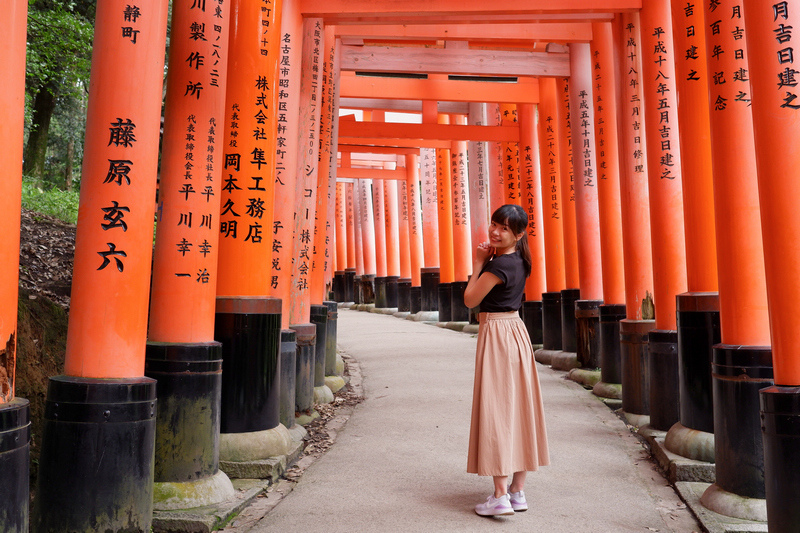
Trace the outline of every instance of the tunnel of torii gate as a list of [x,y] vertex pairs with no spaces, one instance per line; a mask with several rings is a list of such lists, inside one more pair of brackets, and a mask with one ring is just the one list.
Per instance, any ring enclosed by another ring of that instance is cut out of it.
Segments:
[[[768,523],[770,532],[800,530],[800,329],[795,308],[799,299],[800,153],[790,145],[800,132],[800,119],[793,28],[800,28],[800,0],[687,2],[683,0],[508,0],[495,8],[479,0],[173,0],[163,132],[159,132],[169,0],[106,0],[97,9],[65,373],[50,378],[34,509],[28,514],[29,402],[13,394],[20,217],[3,217],[1,333],[7,343],[0,359],[0,530],[22,531],[149,530],[154,510],[195,508],[232,497],[231,477],[268,477],[265,460],[296,454],[315,405],[331,401],[344,382],[336,348],[337,308],[372,310],[470,332],[477,314],[462,302],[476,245],[486,240],[490,215],[500,204],[517,203],[529,213],[527,234],[533,262],[521,311],[539,362],[566,371],[608,401],[619,401],[628,422],[674,456],[705,465],[703,505],[719,514]],[[3,207],[17,213],[20,204],[27,0],[8,0],[0,37],[6,54],[0,78]]]

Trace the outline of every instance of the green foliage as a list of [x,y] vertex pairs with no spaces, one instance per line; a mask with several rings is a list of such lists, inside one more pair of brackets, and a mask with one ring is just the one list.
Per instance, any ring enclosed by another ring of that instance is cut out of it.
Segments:
[[48,190],[44,190],[36,186],[31,179],[24,176],[22,190],[22,207],[36,212],[52,216],[69,223],[76,224],[77,220],[79,200],[79,194],[76,192],[69,192],[54,188]]

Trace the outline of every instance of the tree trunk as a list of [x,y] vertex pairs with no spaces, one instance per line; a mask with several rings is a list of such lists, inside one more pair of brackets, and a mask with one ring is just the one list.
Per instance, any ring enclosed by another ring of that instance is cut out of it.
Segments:
[[25,150],[23,168],[23,173],[34,178],[37,185],[41,184],[44,174],[44,168],[51,120],[55,107],[55,97],[52,92],[55,88],[54,83],[49,83],[40,89],[35,98],[32,113],[32,125]]
[[74,139],[69,139],[67,146],[65,167],[64,178],[65,182],[64,186],[66,191],[72,191],[73,169],[74,145]]

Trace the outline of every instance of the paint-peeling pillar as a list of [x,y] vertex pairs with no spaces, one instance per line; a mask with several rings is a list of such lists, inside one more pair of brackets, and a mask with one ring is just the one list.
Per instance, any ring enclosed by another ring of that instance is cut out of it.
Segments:
[[407,199],[409,206],[409,238],[411,269],[411,286],[409,290],[410,312],[412,316],[422,311],[422,298],[421,275],[426,259],[425,253],[427,244],[423,243],[423,214],[422,204],[424,200],[421,194],[420,177],[420,159],[418,154],[411,154],[406,157],[407,173],[406,178],[408,195]]
[[717,279],[717,243],[714,236],[714,204],[713,199],[711,133],[709,122],[709,103],[706,61],[706,41],[703,11],[699,6],[673,0],[672,7],[676,56],[676,81],[680,97],[678,110],[681,146],[690,148],[682,151],[683,193],[686,228],[692,228],[686,234],[687,283],[689,292],[676,296],[680,400],[680,421],[669,429],[664,445],[672,452],[688,458],[713,462],[714,446],[711,366],[712,346],[720,341],[718,284]]
[[573,157],[572,128],[575,124],[572,118],[570,100],[570,78],[557,78],[557,86],[559,97],[559,115],[561,123],[561,134],[560,153],[562,202],[563,212],[563,230],[566,288],[561,291],[561,320],[562,350],[571,353],[577,353],[576,323],[574,313],[574,304],[580,297],[580,278],[578,258],[578,244],[576,220],[576,199]]
[[417,317],[432,321],[438,321],[439,300],[438,291],[440,276],[440,265],[439,222],[436,165],[436,155],[434,149],[422,148],[420,152],[420,172],[422,211],[422,229],[424,248],[424,266],[421,270],[421,314]]
[[17,340],[17,322],[19,282],[20,211],[22,176],[27,6],[27,0],[13,0],[6,5],[5,15],[0,23],[0,42],[5,53],[4,60],[0,68],[0,114],[3,118],[0,128],[0,142],[4,148],[0,156],[2,172],[3,193],[0,197],[0,206],[6,215],[2,220],[3,245],[0,250],[0,337],[5,345],[0,351],[0,433],[14,439],[13,444],[0,451],[0,491],[4,495],[0,501],[0,530],[21,533],[29,530],[29,480],[30,440],[29,401],[15,396],[15,367]]
[[[591,51],[588,43],[569,44],[571,73],[570,84],[571,132],[573,151],[573,163],[580,286],[580,298],[575,303],[574,313],[576,318],[577,361],[581,367],[591,369],[599,368],[599,347],[596,333],[599,326],[599,307],[603,302],[603,275],[600,242],[600,225],[593,93]],[[565,345],[564,352],[569,351]]]
[[[219,470],[223,349],[214,332],[219,234],[217,220],[219,213],[224,153],[216,148],[223,146],[230,4],[204,10],[201,4],[184,1],[173,4],[157,222],[157,230],[154,257],[148,344],[146,348],[145,375],[157,380],[158,404],[155,455],[155,478],[154,508],[159,510],[189,508],[221,502],[234,496],[234,489],[226,474]],[[190,487],[206,487],[188,496],[184,488]],[[277,363],[277,350],[263,358]],[[197,27],[207,28],[198,39]]]
[[81,192],[64,375],[50,378],[47,399],[51,407],[44,420],[38,484],[32,528],[36,531],[150,530],[153,505],[153,462],[156,425],[156,382],[144,376],[145,352],[153,230],[167,15],[167,0],[136,6],[122,0],[108,0],[97,5]]
[[[766,520],[766,512],[753,513],[751,507],[739,504],[743,498],[753,498],[757,507],[765,511],[764,450],[761,439],[762,423],[759,411],[759,390],[772,384],[770,337],[758,187],[755,143],[751,108],[750,65],[744,39],[748,29],[741,0],[724,0],[714,5],[704,5],[707,48],[709,99],[711,110],[711,151],[713,155],[714,189],[719,280],[719,312],[722,342],[713,346],[712,369],[715,481],[700,500],[705,506],[720,513],[748,519]],[[770,56],[759,56],[754,61],[762,61]]]
[[528,217],[527,235],[531,258],[531,273],[526,281],[525,292],[525,300],[522,307],[522,316],[532,344],[536,350],[542,346],[542,303],[541,299],[546,287],[544,235],[543,226],[542,194],[537,109],[534,104],[521,104],[517,105],[519,129],[519,142],[520,202]]
[[642,60],[642,79],[647,135],[648,176],[653,257],[654,296],[656,329],[649,333],[650,375],[650,423],[655,429],[668,430],[678,418],[679,412],[676,307],[676,296],[687,291],[686,257],[681,162],[681,150],[679,138],[675,55],[670,4],[667,0],[655,0],[645,4],[641,10]]
[[620,347],[622,398],[623,411],[631,424],[640,427],[649,423],[650,388],[647,370],[649,361],[648,342],[649,331],[655,327],[652,297],[653,281],[649,201],[649,190],[647,179],[646,137],[641,78],[642,46],[638,13],[624,13],[620,17],[615,36],[619,51],[620,104],[619,108],[620,182],[626,318],[620,321]]
[[768,525],[771,531],[791,531],[800,525],[800,511],[792,503],[800,493],[800,458],[796,444],[798,433],[794,423],[800,414],[800,357],[796,354],[800,340],[796,309],[800,296],[796,283],[800,252],[795,237],[800,226],[796,203],[800,193],[800,183],[797,179],[798,153],[793,147],[800,128],[800,102],[797,84],[794,53],[798,39],[791,29],[800,27],[800,3],[795,0],[763,3],[746,0],[743,5],[747,21],[747,51],[751,61],[749,66],[758,174],[758,180],[775,386],[760,391]]
[[561,145],[564,141],[561,131],[561,122],[559,114],[559,96],[555,78],[541,78],[540,82],[539,127],[543,219],[545,271],[545,290],[542,294],[542,349],[536,351],[536,360],[548,365],[551,361],[553,353],[561,350],[562,343],[561,328],[561,291],[566,289],[563,224],[564,212],[561,185]]
[[617,384],[621,384],[619,321],[625,318],[624,267],[622,240],[619,149],[617,119],[617,78],[614,68],[615,56],[611,23],[593,23],[592,58],[594,85],[594,100],[598,170],[598,191],[602,268],[603,304],[599,306],[597,339],[601,372],[601,381],[593,390],[597,396],[621,399],[621,392]]
[[[471,224],[469,205],[469,193],[467,163],[467,141],[453,141],[451,152],[452,213],[453,229],[454,278],[451,288],[450,308],[451,312],[450,321],[465,324],[469,322],[469,310],[463,302],[463,295],[472,267],[472,250],[470,230]],[[453,115],[453,124],[467,125],[467,117],[463,115]]]

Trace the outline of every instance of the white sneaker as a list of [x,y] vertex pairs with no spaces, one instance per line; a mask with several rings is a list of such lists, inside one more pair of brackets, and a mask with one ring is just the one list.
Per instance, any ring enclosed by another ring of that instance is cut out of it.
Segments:
[[511,507],[516,512],[528,511],[528,507],[524,493],[524,491],[518,491],[520,492],[513,493],[509,492],[508,494]]
[[481,516],[491,516],[514,515],[514,510],[511,506],[508,494],[505,494],[497,498],[490,495],[485,503],[478,504],[475,508],[476,513]]

